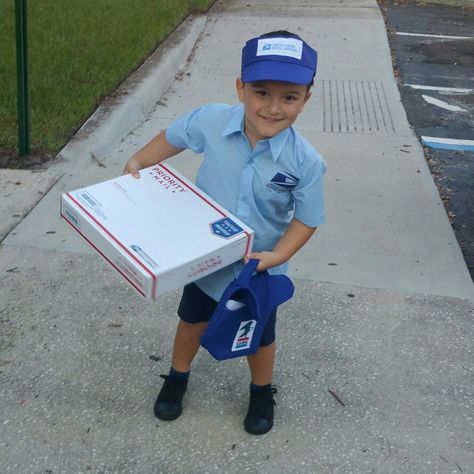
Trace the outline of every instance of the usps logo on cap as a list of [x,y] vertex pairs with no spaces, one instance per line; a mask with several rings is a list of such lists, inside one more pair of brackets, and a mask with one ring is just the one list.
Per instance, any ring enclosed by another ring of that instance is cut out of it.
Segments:
[[257,51],[256,55],[258,56],[273,55],[286,56],[301,60],[303,48],[303,41],[295,38],[263,38],[258,40]]

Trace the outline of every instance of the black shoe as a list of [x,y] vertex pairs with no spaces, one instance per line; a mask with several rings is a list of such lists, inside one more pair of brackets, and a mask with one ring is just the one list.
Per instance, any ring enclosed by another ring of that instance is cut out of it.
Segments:
[[274,412],[274,405],[276,404],[273,398],[273,394],[277,392],[276,388],[272,386],[271,390],[262,392],[254,391],[250,391],[250,396],[248,412],[244,421],[244,426],[246,431],[251,434],[264,434],[270,431],[273,426]]
[[179,417],[182,411],[182,399],[187,388],[187,380],[180,379],[175,377],[171,378],[167,375],[159,375],[166,380],[165,381],[154,405],[154,414],[160,419],[169,421],[174,420]]

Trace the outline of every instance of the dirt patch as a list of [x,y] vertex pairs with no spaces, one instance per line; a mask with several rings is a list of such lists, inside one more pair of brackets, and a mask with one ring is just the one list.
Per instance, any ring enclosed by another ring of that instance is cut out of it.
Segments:
[[29,155],[24,157],[20,157],[17,152],[18,151],[4,148],[0,148],[0,169],[28,169],[32,170],[45,168],[44,164],[54,158],[54,154],[49,152],[41,151],[34,151]]

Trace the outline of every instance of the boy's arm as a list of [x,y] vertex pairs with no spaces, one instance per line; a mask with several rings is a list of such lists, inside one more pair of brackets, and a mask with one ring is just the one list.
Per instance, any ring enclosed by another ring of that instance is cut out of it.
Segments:
[[257,267],[257,271],[263,271],[267,269],[284,263],[290,259],[309,239],[313,235],[317,228],[307,226],[295,218],[293,218],[284,234],[277,243],[272,251],[252,252],[245,256],[244,261],[246,263],[251,259],[258,259],[260,262]]
[[156,164],[183,151],[183,148],[177,148],[173,146],[166,140],[165,132],[163,129],[158,135],[153,138],[150,142],[132,156],[127,162],[123,171],[123,174],[131,173],[134,178],[139,178],[139,174],[138,171],[142,169]]

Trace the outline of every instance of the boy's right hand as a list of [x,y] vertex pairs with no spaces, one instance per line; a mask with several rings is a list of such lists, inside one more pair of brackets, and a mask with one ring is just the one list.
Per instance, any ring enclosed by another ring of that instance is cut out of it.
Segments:
[[123,175],[127,174],[131,174],[134,178],[140,178],[140,176],[139,171],[144,168],[141,164],[132,157],[127,162],[123,171]]

